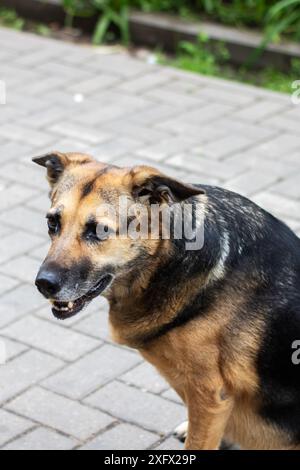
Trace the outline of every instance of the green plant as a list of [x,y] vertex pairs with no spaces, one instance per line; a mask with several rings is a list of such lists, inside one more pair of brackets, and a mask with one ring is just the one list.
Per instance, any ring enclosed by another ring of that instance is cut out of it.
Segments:
[[15,10],[6,8],[0,7],[0,24],[17,30],[21,30],[24,28],[25,24],[25,20],[18,16]]
[[63,0],[63,5],[67,14],[67,25],[72,25],[75,16],[82,17],[89,17],[99,12],[99,17],[93,36],[93,42],[96,44],[100,44],[106,39],[111,28],[117,28],[121,38],[121,41],[125,44],[129,43],[128,9],[130,0]]
[[172,62],[172,64],[179,68],[207,75],[217,75],[220,71],[220,66],[228,61],[229,57],[229,54],[224,44],[220,43],[215,44],[214,47],[209,46],[209,41],[207,36],[203,34],[199,34],[196,44],[186,41],[181,41],[179,44],[177,53],[175,58]]
[[281,0],[274,5],[268,12],[265,19],[266,23],[266,41],[278,41],[283,33],[292,37],[296,39],[296,40],[300,40],[300,0]]

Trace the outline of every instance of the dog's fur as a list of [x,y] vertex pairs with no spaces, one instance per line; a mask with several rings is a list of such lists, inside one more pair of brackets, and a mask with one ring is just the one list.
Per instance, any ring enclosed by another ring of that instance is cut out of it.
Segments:
[[[218,449],[223,438],[238,443],[245,449],[300,449],[300,367],[292,363],[292,343],[300,338],[300,241],[288,227],[247,199],[234,193],[215,187],[186,185],[165,176],[150,167],[119,168],[98,163],[88,156],[79,154],[54,153],[34,160],[47,168],[51,188],[52,214],[59,212],[59,230],[52,237],[52,246],[44,265],[64,271],[62,291],[53,300],[68,301],[86,293],[103,273],[112,273],[115,279],[104,293],[110,304],[110,325],[113,338],[119,343],[138,349],[145,359],[154,365],[178,393],[187,406],[189,422],[186,444],[186,449]],[[118,195],[126,194],[129,201],[152,202],[171,205],[186,200],[197,205],[204,217],[205,231],[204,247],[198,251],[186,251],[185,240],[107,240],[100,243],[87,243],[82,235],[88,220],[95,215],[98,203],[105,201],[116,205]]]

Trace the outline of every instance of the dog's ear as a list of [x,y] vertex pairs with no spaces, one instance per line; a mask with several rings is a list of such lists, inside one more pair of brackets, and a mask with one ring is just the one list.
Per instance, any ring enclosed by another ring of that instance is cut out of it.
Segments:
[[171,204],[177,202],[181,202],[193,196],[204,194],[206,193],[202,188],[180,182],[159,172],[153,168],[144,166],[133,167],[130,173],[131,179],[133,198],[143,203],[153,204],[156,203],[164,203]]
[[48,154],[41,156],[32,158],[32,161],[37,164],[47,169],[47,176],[50,186],[53,187],[59,180],[66,168],[72,165],[82,165],[93,161],[92,157],[83,154],[75,153],[63,153],[55,151]]

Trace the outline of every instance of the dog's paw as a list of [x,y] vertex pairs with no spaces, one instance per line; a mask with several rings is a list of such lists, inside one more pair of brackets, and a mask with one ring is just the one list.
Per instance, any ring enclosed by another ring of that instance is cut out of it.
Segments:
[[186,421],[184,422],[175,428],[174,433],[173,433],[176,438],[182,442],[186,442],[185,441],[187,437],[188,425],[188,421]]

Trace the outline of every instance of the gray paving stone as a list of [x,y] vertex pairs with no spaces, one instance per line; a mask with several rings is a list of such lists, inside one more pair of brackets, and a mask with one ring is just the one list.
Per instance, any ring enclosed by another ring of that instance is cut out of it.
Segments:
[[73,328],[77,331],[81,332],[88,335],[96,338],[100,338],[106,341],[110,341],[109,323],[107,309],[108,311],[108,306],[106,311],[100,311],[100,309],[93,312],[89,315],[86,315],[84,319],[79,319],[75,324]]
[[169,388],[167,382],[161,377],[156,369],[151,365],[144,362],[125,374],[121,375],[120,380],[129,385],[133,385],[145,391],[149,391],[155,393],[160,393],[164,391]]
[[50,246],[49,242],[47,243],[41,244],[39,247],[29,251],[29,256],[41,262],[44,260],[49,250],[49,246]]
[[63,366],[63,362],[46,354],[33,350],[24,353],[6,364],[1,366],[1,378],[0,403],[10,400],[28,388],[57,370]]
[[258,152],[263,152],[267,156],[272,158],[276,157],[285,159],[285,155],[300,149],[300,136],[292,134],[285,133],[285,134],[280,133],[278,136],[268,141],[257,146],[256,148]]
[[40,427],[29,432],[3,447],[2,450],[6,450],[13,451],[11,450],[24,451],[35,451],[60,450],[58,451],[67,450],[71,450],[77,445],[77,441],[68,437],[62,435],[52,430]]
[[174,401],[180,404],[184,404],[183,403],[181,399],[177,393],[176,393],[174,389],[170,388],[169,389],[162,393],[162,397],[163,397],[170,400]]
[[300,202],[287,198],[276,193],[276,187],[275,192],[265,191],[254,195],[252,199],[259,205],[269,211],[275,215],[284,219],[287,218],[295,218],[300,219]]
[[6,406],[9,410],[45,425],[58,430],[80,440],[86,440],[94,434],[105,428],[115,420],[101,412],[60,396],[51,392],[38,387],[34,387],[15,399]]
[[55,133],[69,138],[76,137],[80,134],[80,139],[87,142],[91,144],[97,144],[107,141],[112,137],[108,134],[106,134],[99,130],[93,130],[86,128],[82,125],[75,124],[71,122],[66,122],[65,121],[56,123],[49,128],[49,130]]
[[3,237],[0,244],[0,263],[3,263],[8,260],[27,253],[34,248],[39,246],[43,244],[43,239],[35,235],[27,233],[21,230],[19,231],[12,230],[12,234],[10,232]]
[[99,346],[99,342],[82,334],[57,325],[51,323],[32,316],[28,316],[0,331],[3,335],[24,343],[30,346],[44,351],[59,357],[67,361],[74,361],[83,355]]
[[148,448],[158,441],[159,436],[155,434],[132,425],[124,423],[116,426],[108,430],[84,446],[79,450],[91,451],[98,450],[142,450]]
[[45,301],[42,297],[38,292],[34,285],[28,285],[24,284],[5,294],[1,297],[0,308],[0,329],[7,325],[13,322],[31,312],[45,305]]
[[284,196],[299,199],[300,197],[300,190],[299,175],[295,175],[289,178],[288,178],[281,182],[276,186],[276,191],[277,189],[278,193],[284,195]]
[[178,440],[173,437],[170,437],[162,442],[161,444],[154,448],[157,450],[162,450],[166,451],[169,450],[173,451],[180,450],[184,450],[184,444],[182,443]]
[[187,159],[185,154],[180,154],[170,158],[165,162],[178,168],[182,168],[186,171],[193,171],[197,176],[197,173],[202,174],[209,176],[215,177],[221,180],[227,180],[236,176],[243,173],[245,168],[242,162],[240,165],[227,163],[226,161],[217,161],[204,157],[205,156],[193,155],[191,154]]
[[13,184],[6,182],[7,183],[0,187],[0,212],[7,210],[12,210],[13,207],[18,204],[23,203],[28,200],[33,196],[38,194],[37,189],[27,187],[23,185],[19,184]]
[[271,173],[273,172],[265,173],[267,172],[262,172],[258,174],[256,170],[249,170],[235,178],[230,180],[226,182],[226,187],[231,190],[247,196],[250,196],[262,190],[267,188],[273,184],[275,184],[279,179],[278,175]]
[[[28,256],[21,256],[10,261],[4,264],[0,264],[0,273],[6,274],[19,280],[27,283],[34,284],[35,278],[38,272],[40,266],[40,262]],[[0,275],[0,294],[1,292],[1,279],[2,275]],[[12,281],[16,283],[18,281]]]
[[47,223],[44,216],[43,218],[40,213],[39,213],[23,206],[18,206],[14,208],[1,213],[0,216],[0,223],[2,222],[17,229],[21,233],[25,231],[44,238],[48,238],[48,232]]
[[[3,274],[0,274],[0,296],[7,291],[11,290],[19,284],[20,283],[16,280]],[[1,270],[1,265],[0,268]]]
[[19,142],[25,141],[29,144],[34,147],[40,147],[38,146],[48,145],[52,142],[54,137],[49,133],[33,129],[30,129],[27,127],[15,124],[8,123],[1,126],[0,131],[0,136],[10,139],[14,141]]
[[220,159],[224,158],[229,155],[230,155],[247,148],[248,148],[255,143],[251,140],[243,136],[236,136],[233,140],[232,136],[227,136],[218,140],[202,145],[202,152],[208,157],[216,159]]
[[[86,403],[97,407],[102,410],[105,410],[121,419],[134,423],[152,431],[161,432],[165,433],[169,432],[185,419],[185,409],[181,406],[157,396],[134,388],[118,382],[112,382],[101,389],[97,392],[86,399]],[[122,397],[121,402],[117,397]]]
[[104,345],[96,351],[79,360],[43,382],[43,386],[53,391],[73,399],[77,400],[81,399],[90,394],[109,381],[117,377],[125,371],[130,369],[141,361],[139,357],[133,353],[127,350],[121,350],[120,348],[110,345]]
[[272,100],[261,100],[251,106],[248,106],[234,114],[235,119],[243,119],[247,121],[257,122],[276,113],[280,113],[286,108],[285,104],[279,102],[275,102]]
[[22,418],[0,408],[0,446],[1,446],[12,439],[25,432],[32,428],[34,424],[26,419]]
[[23,185],[41,189],[42,190],[46,190],[47,188],[45,177],[45,171],[41,168],[31,162],[31,158],[40,155],[44,153],[37,152],[39,153],[35,153],[27,157],[24,157],[24,161],[14,162],[7,164],[1,168],[1,175],[3,178],[17,182]]
[[5,337],[0,335],[0,341],[4,344],[5,348],[6,356],[6,361],[9,361],[19,355],[28,350],[28,347],[25,345],[9,339]]

